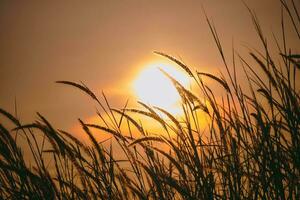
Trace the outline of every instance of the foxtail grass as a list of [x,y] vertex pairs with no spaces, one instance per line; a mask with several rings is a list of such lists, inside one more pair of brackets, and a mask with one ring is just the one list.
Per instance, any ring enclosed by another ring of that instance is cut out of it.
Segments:
[[[96,124],[87,123],[82,119],[77,120],[89,140],[88,144],[76,138],[72,133],[54,128],[44,116],[38,113],[38,120],[29,124],[23,124],[13,115],[0,108],[0,115],[15,128],[11,129],[0,121],[0,198],[6,199],[156,199],[300,199],[300,106],[299,85],[300,55],[289,48],[285,32],[288,26],[285,20],[289,20],[299,43],[299,11],[293,0],[290,5],[286,0],[280,0],[283,9],[281,24],[283,37],[274,39],[279,51],[276,57],[271,56],[269,43],[253,11],[247,7],[258,36],[263,47],[262,51],[250,51],[248,56],[241,56],[232,49],[232,64],[227,59],[216,29],[207,16],[207,22],[227,73],[221,76],[201,71],[193,71],[190,67],[171,55],[161,52],[154,52],[172,61],[184,70],[195,83],[197,90],[193,91],[183,86],[173,77],[162,70],[162,72],[173,84],[180,96],[183,116],[179,117],[173,115],[167,110],[139,102],[140,108],[127,108],[127,103],[123,108],[117,109],[112,107],[104,94],[100,98],[84,84],[67,81],[58,81],[57,83],[77,88],[94,100],[98,106],[97,114],[102,123]],[[151,120],[161,125],[159,133],[153,134],[143,126],[136,115],[147,117],[144,122]],[[22,142],[28,146],[32,158],[29,162],[25,160],[24,152],[17,138],[22,138]],[[225,91],[220,94],[204,81],[208,78]],[[99,131],[112,135],[110,140],[99,141],[96,136]],[[246,78],[246,84],[238,81],[240,71]],[[206,118],[207,123],[204,127],[199,121]],[[122,157],[118,156],[121,151]]]

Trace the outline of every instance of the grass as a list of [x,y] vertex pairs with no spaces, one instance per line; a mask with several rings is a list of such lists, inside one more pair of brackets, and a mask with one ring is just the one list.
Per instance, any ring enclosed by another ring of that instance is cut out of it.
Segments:
[[[195,72],[176,58],[161,52],[154,52],[178,64],[194,81],[198,88],[197,92],[188,90],[167,73],[162,71],[173,83],[181,97],[184,116],[180,118],[174,116],[164,109],[139,103],[144,109],[131,109],[126,106],[121,109],[113,109],[103,93],[99,99],[86,85],[67,81],[58,81],[58,83],[78,88],[95,100],[101,110],[97,113],[102,122],[101,124],[88,124],[79,119],[80,125],[89,138],[91,145],[86,145],[70,133],[54,128],[45,117],[38,113],[38,120],[30,124],[22,124],[16,117],[0,108],[0,114],[15,127],[11,130],[0,122],[0,197],[4,199],[300,199],[300,107],[299,84],[300,55],[291,51],[287,45],[285,35],[287,24],[282,13],[282,32],[281,45],[275,37],[280,59],[277,63],[271,55],[266,38],[254,13],[248,9],[258,36],[264,48],[264,51],[249,51],[249,57],[245,58],[232,50],[232,64],[227,61],[215,27],[207,17],[207,21],[227,72],[226,76],[218,76],[204,72]],[[298,10],[293,1],[291,5],[282,0],[282,7],[299,39],[299,25],[300,21]],[[151,135],[132,114],[143,115],[161,124],[160,135]],[[96,129],[111,134],[118,150],[122,152],[124,159],[117,158],[113,144],[107,145],[108,141],[98,141],[94,135]],[[203,77],[211,79],[225,89],[220,101],[212,88],[203,81]],[[21,138],[25,142],[33,158],[29,164],[24,158],[24,150],[17,144]],[[237,67],[242,68],[247,79],[246,89],[238,81]],[[205,116],[208,121],[207,130],[199,125],[199,116]],[[256,63],[251,65],[245,59],[250,59]],[[159,145],[165,145],[167,150],[163,150]]]

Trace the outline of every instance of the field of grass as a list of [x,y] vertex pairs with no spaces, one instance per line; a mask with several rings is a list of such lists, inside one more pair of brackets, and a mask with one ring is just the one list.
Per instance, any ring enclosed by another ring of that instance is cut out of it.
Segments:
[[[285,1],[281,1],[283,10],[282,14],[282,38],[268,37],[264,34],[254,13],[249,9],[249,13],[258,36],[264,48],[263,51],[250,51],[248,57],[242,57],[232,49],[232,63],[226,60],[223,49],[214,25],[207,19],[208,24],[227,72],[226,75],[218,76],[204,72],[193,71],[179,60],[167,54],[159,52],[154,53],[173,61],[187,73],[198,87],[194,92],[185,88],[172,77],[163,71],[176,88],[182,99],[183,117],[175,117],[166,110],[139,103],[144,109],[123,108],[119,109],[112,108],[104,95],[100,99],[85,85],[67,81],[58,81],[58,83],[73,86],[90,96],[99,106],[98,116],[103,122],[99,124],[89,124],[79,119],[80,125],[89,138],[90,144],[85,144],[70,133],[54,128],[43,115],[38,114],[39,120],[29,124],[22,124],[16,117],[0,108],[0,116],[15,126],[12,130],[0,122],[0,199],[7,199],[214,199],[300,199],[300,102],[299,85],[300,55],[296,52],[292,52],[286,42],[285,32],[289,22],[299,42],[299,27],[300,19],[298,9],[293,2],[289,6]],[[161,134],[151,135],[132,115],[142,115],[161,124]],[[106,144],[110,141],[96,141],[94,130],[110,133],[116,146]],[[221,99],[210,86],[206,84],[203,78],[210,79],[224,89]],[[24,158],[24,146],[20,147],[20,140],[27,145],[33,159],[29,164]],[[246,87],[242,87],[238,80],[237,67],[242,68],[246,79]],[[273,40],[277,46],[277,58],[272,58],[268,44]],[[199,116],[205,116],[208,122],[206,129],[199,125]],[[116,157],[116,148],[124,154],[123,160]],[[162,150],[161,145],[167,147]]]

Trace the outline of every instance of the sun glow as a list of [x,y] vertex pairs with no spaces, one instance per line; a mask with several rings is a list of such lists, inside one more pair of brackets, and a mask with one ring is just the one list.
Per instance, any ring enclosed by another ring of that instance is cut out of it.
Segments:
[[151,105],[160,107],[165,109],[169,112],[173,114],[181,114],[180,101],[180,97],[176,89],[172,83],[160,70],[161,69],[168,73],[168,74],[174,78],[181,84],[186,87],[189,85],[189,79],[187,75],[183,72],[173,66],[169,64],[157,63],[146,65],[144,69],[140,72],[134,82],[133,86],[135,93],[140,101]]

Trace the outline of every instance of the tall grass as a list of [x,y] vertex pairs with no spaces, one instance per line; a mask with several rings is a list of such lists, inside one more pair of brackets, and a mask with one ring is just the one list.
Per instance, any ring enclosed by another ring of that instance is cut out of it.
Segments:
[[[98,105],[101,110],[97,114],[103,123],[90,125],[79,118],[79,123],[91,142],[88,146],[68,132],[56,129],[49,123],[45,117],[38,113],[38,120],[30,124],[22,124],[16,117],[0,108],[0,114],[12,124],[16,127],[12,131],[0,123],[0,196],[4,199],[300,199],[300,108],[299,83],[300,55],[292,52],[287,45],[285,36],[286,26],[285,19],[282,14],[282,45],[277,40],[279,61],[275,62],[271,55],[267,40],[254,13],[249,9],[255,29],[264,48],[262,52],[250,51],[249,57],[245,58],[232,51],[232,65],[227,61],[215,27],[207,17],[207,21],[228,75],[219,77],[205,72],[192,71],[189,67],[170,55],[159,52],[154,52],[178,64],[194,81],[198,88],[196,92],[183,87],[179,82],[162,70],[176,88],[182,100],[183,117],[176,117],[162,108],[152,107],[140,102],[143,109],[134,109],[125,107],[121,109],[113,109],[103,93],[99,99],[86,85],[65,81],[58,81],[58,83],[73,86],[90,96]],[[282,5],[299,39],[299,26],[300,20],[298,10],[293,1],[291,5],[282,0]],[[142,115],[161,124],[160,135],[151,135],[132,114]],[[111,134],[114,142],[118,144],[118,149],[113,148],[113,144],[108,145],[95,139],[95,129]],[[224,89],[224,93],[220,98],[202,78],[210,78]],[[17,145],[20,139],[27,144],[33,159],[29,164],[24,159],[24,151]],[[242,87],[238,80],[237,67],[243,68],[247,81],[247,88]],[[208,119],[207,130],[200,126],[200,116]],[[116,157],[116,151],[124,153],[123,160]],[[256,64],[249,64],[246,59],[251,59]],[[167,146],[164,151],[159,145]]]

